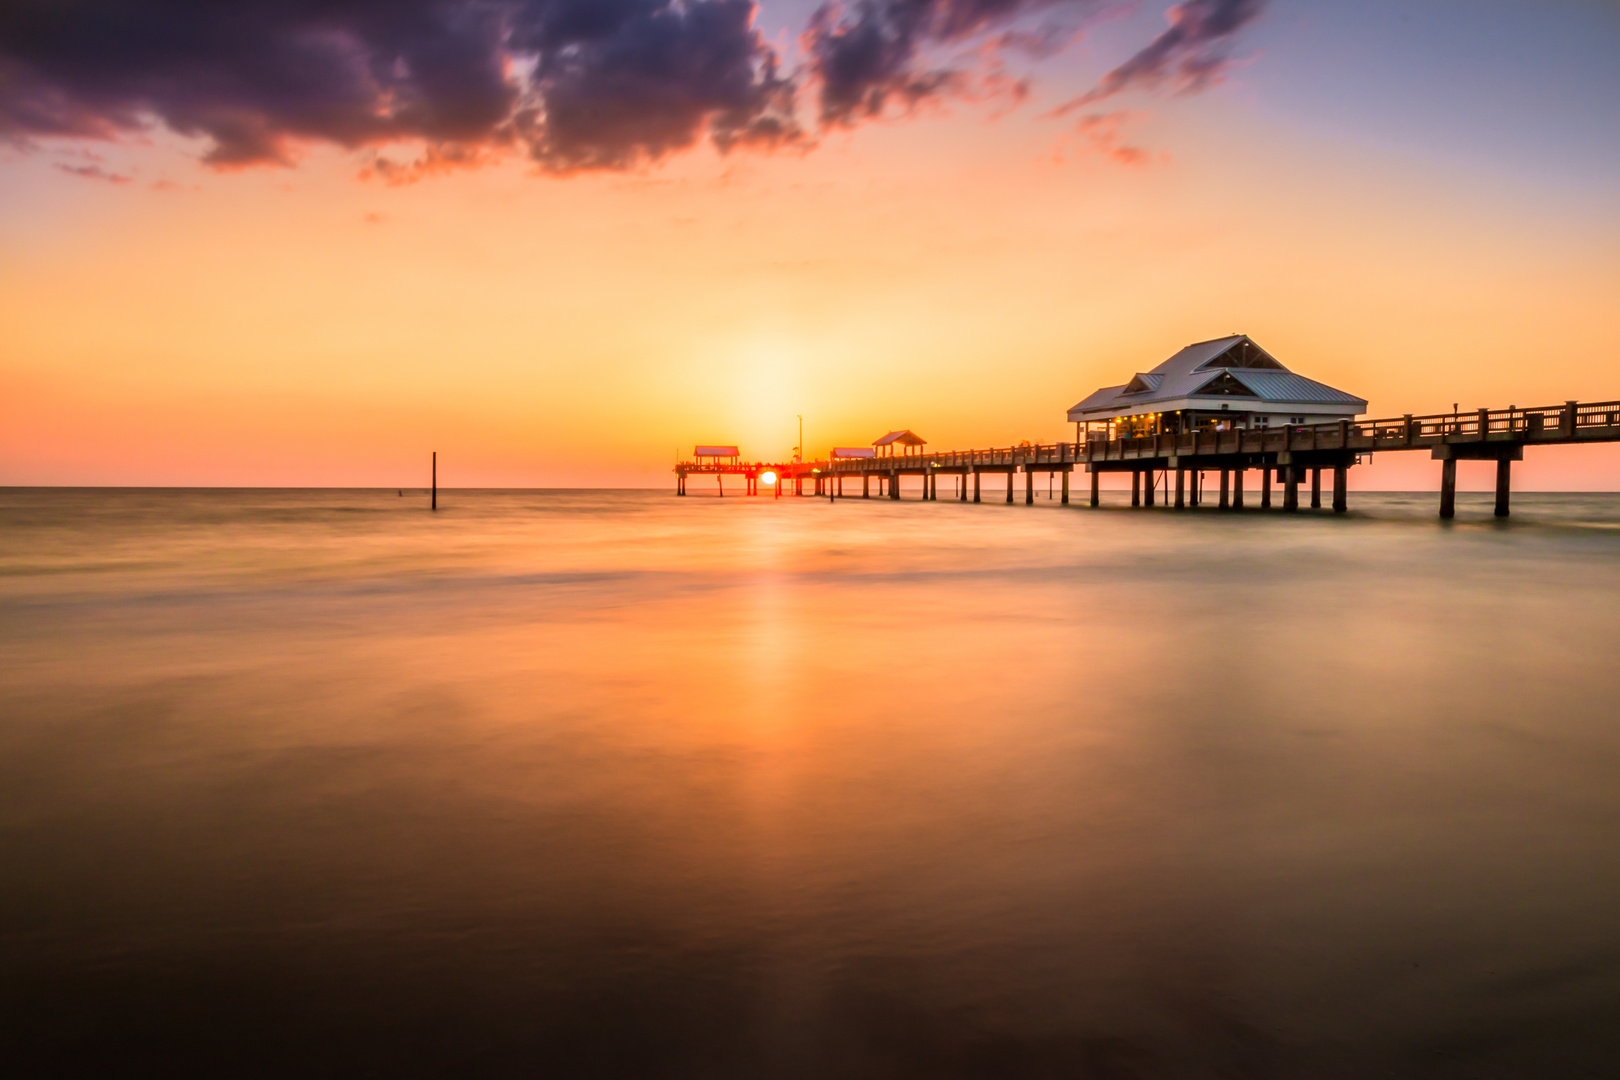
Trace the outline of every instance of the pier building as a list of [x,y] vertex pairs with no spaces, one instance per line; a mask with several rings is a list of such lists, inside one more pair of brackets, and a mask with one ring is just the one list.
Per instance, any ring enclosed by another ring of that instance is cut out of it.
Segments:
[[1076,424],[1077,441],[1172,434],[1326,424],[1365,413],[1367,400],[1293,372],[1246,335],[1239,334],[1188,345],[1149,371],[1137,373],[1124,384],[1098,389],[1068,411],[1068,419]]

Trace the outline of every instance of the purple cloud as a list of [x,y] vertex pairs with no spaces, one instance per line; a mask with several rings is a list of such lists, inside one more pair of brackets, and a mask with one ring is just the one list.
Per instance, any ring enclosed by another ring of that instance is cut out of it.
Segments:
[[188,0],[13,0],[0,7],[0,136],[18,142],[47,136],[115,137],[158,121],[176,132],[208,140],[207,162],[219,167],[290,162],[295,143],[316,141],[354,148],[415,139],[429,146],[430,165],[474,159],[481,148],[521,146],[549,171],[626,167],[710,139],[723,150],[742,145],[776,145],[799,137],[792,115],[793,83],[779,75],[776,52],[754,26],[755,0],[233,0],[229,4]]
[[1170,27],[1128,60],[1106,74],[1094,89],[1071,104],[1077,106],[1093,103],[1133,88],[1156,88],[1170,81],[1183,93],[1197,92],[1217,82],[1232,62],[1227,51],[1236,33],[1260,15],[1266,0],[1184,0],[1167,11]]
[[957,67],[931,67],[924,55],[930,46],[959,44],[1005,31],[988,43],[998,49],[1015,48],[1047,56],[1076,39],[1075,27],[1056,22],[1031,30],[1011,29],[1013,23],[1039,13],[1066,10],[1070,17],[1088,18],[1104,8],[1104,0],[860,0],[847,9],[829,2],[818,8],[801,40],[820,90],[820,122],[825,126],[848,126],[882,114],[892,102],[909,107],[924,99],[964,91],[971,83],[970,73]]

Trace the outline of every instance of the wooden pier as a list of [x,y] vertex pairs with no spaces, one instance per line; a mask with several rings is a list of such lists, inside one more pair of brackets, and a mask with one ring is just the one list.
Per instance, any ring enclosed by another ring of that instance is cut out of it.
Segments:
[[[1198,508],[1213,499],[1219,509],[1237,510],[1246,508],[1245,474],[1259,470],[1258,506],[1266,510],[1274,506],[1274,484],[1281,489],[1281,510],[1299,511],[1302,487],[1307,485],[1310,508],[1322,508],[1323,471],[1331,472],[1333,512],[1348,510],[1347,478],[1350,469],[1374,453],[1427,451],[1443,463],[1439,515],[1451,519],[1455,510],[1456,462],[1464,459],[1496,462],[1495,516],[1510,515],[1511,463],[1522,459],[1525,447],[1620,442],[1620,401],[1589,403],[1567,401],[1563,405],[1439,414],[1323,424],[1111,438],[1095,436],[1082,441],[880,457],[775,463],[689,461],[676,464],[677,494],[684,494],[689,474],[745,475],[748,494],[758,494],[761,476],[774,473],[777,497],[791,483],[795,495],[804,495],[807,481],[815,496],[846,497],[845,482],[859,482],[858,497],[900,498],[901,476],[922,476],[924,500],[937,500],[939,475],[960,476],[957,499],[981,502],[983,475],[1006,476],[1005,502],[1015,502],[1016,476],[1022,472],[1024,503],[1034,503],[1034,475],[1061,476],[1063,504],[1070,501],[1070,474],[1079,467],[1090,476],[1088,506],[1099,506],[1099,476],[1106,471],[1131,473],[1132,507]],[[1218,474],[1217,492],[1204,492],[1205,474]]]

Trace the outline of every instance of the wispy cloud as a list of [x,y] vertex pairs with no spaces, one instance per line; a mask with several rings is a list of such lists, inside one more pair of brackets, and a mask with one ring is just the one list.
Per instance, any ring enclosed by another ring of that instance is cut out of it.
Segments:
[[[1079,38],[1079,24],[1108,7],[1103,0],[862,0],[847,8],[828,2],[816,10],[801,40],[819,93],[819,120],[823,126],[849,126],[881,115],[895,105],[904,111],[932,98],[978,93],[1019,84],[992,62],[990,82],[980,77],[972,60],[965,66],[961,58],[942,60],[931,55],[933,47],[977,44],[979,57],[1014,49],[1040,58],[1054,54]],[[1014,25],[1038,14],[1049,20],[1033,28]]]
[[1179,93],[1194,93],[1217,83],[1233,63],[1228,51],[1236,34],[1260,15],[1266,0],[1184,0],[1170,8],[1166,16],[1171,26],[1129,59],[1106,74],[1091,91],[1070,103],[1070,107],[1083,107],[1131,89],[1157,89],[1169,83]]
[[103,181],[115,184],[126,184],[131,182],[132,177],[108,171],[95,164],[76,166],[63,163],[57,163],[56,168],[63,172],[84,178]]

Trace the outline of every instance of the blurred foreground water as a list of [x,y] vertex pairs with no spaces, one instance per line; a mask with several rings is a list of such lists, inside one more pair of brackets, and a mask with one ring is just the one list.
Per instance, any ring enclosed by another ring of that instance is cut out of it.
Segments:
[[7,1075],[861,1077],[1613,1076],[1620,1055],[1620,496],[1515,495],[1515,519],[1496,524],[1483,497],[1462,496],[1455,524],[1435,521],[1435,495],[1353,495],[1351,517],[957,504],[940,502],[688,497],[642,492],[447,492],[436,515],[392,491],[0,491],[0,1060]]

